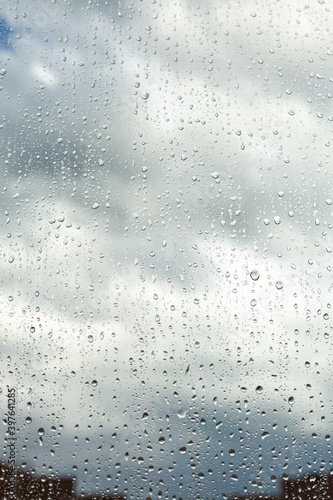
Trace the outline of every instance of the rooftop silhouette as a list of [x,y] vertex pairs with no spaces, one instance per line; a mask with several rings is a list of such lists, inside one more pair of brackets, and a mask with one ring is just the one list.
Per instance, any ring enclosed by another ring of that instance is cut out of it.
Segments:
[[230,500],[333,500],[333,475],[316,475],[312,474],[299,479],[290,479],[283,482],[283,491],[282,496],[272,496],[265,494],[258,495],[256,496],[252,494],[244,495],[233,495]]
[[126,500],[122,495],[106,493],[108,492],[89,495],[76,494],[75,490],[75,478],[48,478],[45,476],[37,477],[30,473],[18,469],[13,477],[10,472],[10,468],[4,463],[0,463],[0,500],[18,499],[23,500],[58,500]]

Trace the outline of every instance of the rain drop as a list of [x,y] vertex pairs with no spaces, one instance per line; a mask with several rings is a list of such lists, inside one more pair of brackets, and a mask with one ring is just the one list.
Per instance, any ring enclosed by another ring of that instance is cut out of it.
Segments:
[[178,418],[183,419],[186,417],[187,411],[188,410],[182,409],[178,411],[177,414]]
[[257,281],[259,279],[260,275],[258,270],[253,270],[250,272],[250,276],[253,281]]

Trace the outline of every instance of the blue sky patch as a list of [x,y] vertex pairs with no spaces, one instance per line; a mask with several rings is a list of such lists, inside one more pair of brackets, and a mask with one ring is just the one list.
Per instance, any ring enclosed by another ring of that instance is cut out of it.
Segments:
[[5,49],[10,47],[11,31],[11,29],[4,18],[0,18],[0,48]]

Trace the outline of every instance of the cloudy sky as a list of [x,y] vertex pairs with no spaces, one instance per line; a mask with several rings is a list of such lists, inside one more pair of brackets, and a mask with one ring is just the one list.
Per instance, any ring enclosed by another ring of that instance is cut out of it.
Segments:
[[76,475],[79,491],[126,491],[128,498],[196,498],[226,498],[235,492],[279,492],[280,478],[330,470],[330,435],[332,431],[331,319],[332,267],[332,179],[333,79],[332,10],[324,0],[294,1],[181,0],[177,2],[22,1],[18,0],[0,9],[1,167],[1,347],[2,414],[6,412],[6,384],[17,388],[18,463],[39,474]]

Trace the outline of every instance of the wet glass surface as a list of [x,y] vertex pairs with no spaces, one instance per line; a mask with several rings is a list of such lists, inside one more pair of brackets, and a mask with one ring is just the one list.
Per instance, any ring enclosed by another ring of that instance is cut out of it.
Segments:
[[75,494],[117,493],[132,499],[196,499],[229,498],[233,495],[283,495],[282,481],[300,479],[309,474],[327,474],[331,470],[332,394],[331,294],[332,290],[332,178],[333,82],[332,7],[328,1],[185,1],[16,1],[3,5],[0,11],[1,269],[1,407],[3,423],[2,461],[38,478],[75,478]]

